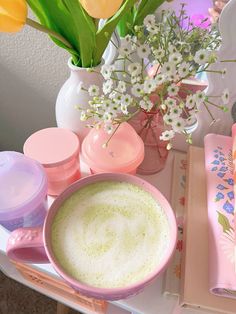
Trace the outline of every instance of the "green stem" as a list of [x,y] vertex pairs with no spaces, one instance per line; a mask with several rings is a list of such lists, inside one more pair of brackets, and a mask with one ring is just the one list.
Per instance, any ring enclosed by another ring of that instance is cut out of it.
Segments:
[[236,62],[236,58],[235,60],[221,60],[220,62],[224,63],[225,62]]
[[73,48],[69,42],[62,36],[54,31],[48,28],[29,18],[26,19],[26,24],[34,28],[51,36],[57,39],[63,43],[66,46],[71,49],[73,49]]

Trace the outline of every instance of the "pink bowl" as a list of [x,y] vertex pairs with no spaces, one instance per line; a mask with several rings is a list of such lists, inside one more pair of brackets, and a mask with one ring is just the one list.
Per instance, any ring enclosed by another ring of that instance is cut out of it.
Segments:
[[[171,257],[175,249],[177,236],[177,227],[174,214],[168,202],[160,192],[153,186],[147,182],[135,176],[124,174],[104,173],[106,174],[98,174],[81,179],[66,189],[55,201],[52,205],[49,211],[43,228],[23,228],[16,230],[10,235],[7,246],[7,253],[8,257],[14,260],[22,262],[41,263],[46,263],[50,261],[57,272],[67,283],[82,294],[93,298],[108,300],[116,300],[123,299],[136,294],[140,292],[162,272],[166,268]],[[112,288],[106,289],[93,287],[82,283],[72,277],[65,272],[58,261],[55,257],[52,249],[51,240],[51,227],[55,215],[60,208],[61,204],[75,192],[81,188],[89,184],[100,181],[114,181],[127,182],[138,186],[148,192],[157,200],[164,210],[168,219],[170,227],[170,241],[165,255],[160,264],[158,264],[154,272],[150,273],[145,279],[134,284],[123,288]]]

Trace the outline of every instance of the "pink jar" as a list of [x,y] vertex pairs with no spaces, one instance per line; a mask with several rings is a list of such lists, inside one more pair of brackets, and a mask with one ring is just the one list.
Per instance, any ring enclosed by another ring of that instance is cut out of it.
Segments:
[[98,129],[93,128],[85,138],[82,144],[82,156],[84,161],[90,168],[91,174],[102,173],[119,173],[136,174],[136,169],[142,162],[144,158],[144,144],[131,125],[125,122],[124,121],[113,135],[109,134],[102,128]]
[[66,129],[54,127],[40,130],[30,136],[26,141],[23,148],[25,155],[40,162],[43,166],[46,172],[48,179],[48,194],[54,196],[58,195],[71,184],[80,178],[79,151],[80,146],[78,137],[72,132]]

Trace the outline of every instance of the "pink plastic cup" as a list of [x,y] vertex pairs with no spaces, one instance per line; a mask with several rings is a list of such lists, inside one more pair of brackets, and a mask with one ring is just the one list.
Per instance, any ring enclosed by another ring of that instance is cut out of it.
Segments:
[[[123,299],[136,294],[142,291],[144,287],[154,280],[166,267],[175,249],[177,236],[177,227],[174,214],[169,204],[162,194],[153,186],[147,182],[135,176],[124,174],[114,174],[109,173],[105,174],[98,174],[81,179],[69,187],[55,200],[50,209],[46,218],[43,228],[23,228],[16,230],[10,235],[7,246],[7,254],[9,258],[20,262],[37,263],[47,263],[50,261],[53,266],[60,276],[71,286],[82,294],[93,298],[108,300],[114,300]],[[166,214],[170,228],[170,241],[164,257],[161,262],[157,265],[155,270],[151,273],[143,280],[132,285],[121,288],[106,289],[93,287],[76,280],[65,272],[59,261],[55,257],[52,249],[51,240],[51,228],[54,217],[64,201],[70,197],[74,192],[87,185],[101,181],[112,181],[127,182],[138,186],[148,192],[154,197],[162,207]]]
[[103,128],[91,130],[82,143],[82,156],[84,161],[90,168],[91,174],[102,173],[120,173],[135,174],[138,167],[142,162],[144,158],[144,144],[142,140],[131,125],[123,122],[113,135],[106,132]]
[[48,178],[48,194],[50,195],[57,196],[71,184],[80,178],[79,151],[80,146],[78,137],[72,131],[61,128],[48,128],[46,129],[40,130],[31,135],[26,141],[23,148],[25,155],[40,162],[44,168]]

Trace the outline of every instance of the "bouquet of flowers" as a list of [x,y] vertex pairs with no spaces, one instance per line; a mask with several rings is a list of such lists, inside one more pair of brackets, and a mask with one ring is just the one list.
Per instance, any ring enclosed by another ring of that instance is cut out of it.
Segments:
[[[186,136],[186,142],[192,143],[191,133],[187,132],[188,126],[197,122],[197,113],[205,108],[212,118],[212,122],[216,122],[211,113],[210,106],[215,106],[224,111],[228,110],[227,106],[229,99],[229,94],[226,88],[222,95],[207,96],[204,92],[200,90],[193,92],[187,89],[184,83],[186,79],[194,77],[203,72],[213,72],[219,75],[225,75],[225,71],[210,70],[210,66],[218,61],[216,51],[220,44],[220,37],[217,29],[213,27],[203,28],[195,26],[190,22],[184,27],[188,18],[185,13],[183,5],[179,15],[173,12],[163,12],[161,21],[157,22],[154,15],[145,16],[144,24],[133,29],[133,36],[128,35],[122,40],[119,51],[119,68],[117,62],[113,65],[104,65],[101,70],[104,80],[102,92],[97,86],[90,86],[88,93],[94,98],[90,103],[90,109],[81,112],[81,119],[86,120],[94,116],[94,123],[88,126],[93,127],[104,127],[106,131],[112,135],[122,122],[130,120],[139,111],[152,112],[158,112],[163,117],[166,129],[161,135],[161,140],[170,142],[167,147],[171,149],[171,141],[178,132]],[[215,98],[221,98],[221,105],[215,104]],[[120,67],[121,60],[124,66]],[[151,114],[150,119],[154,119]]]

